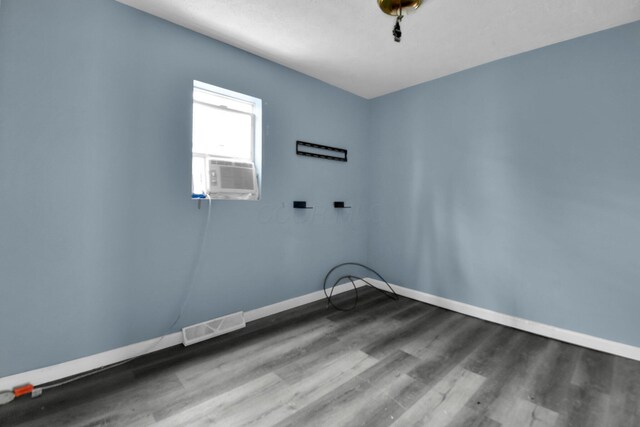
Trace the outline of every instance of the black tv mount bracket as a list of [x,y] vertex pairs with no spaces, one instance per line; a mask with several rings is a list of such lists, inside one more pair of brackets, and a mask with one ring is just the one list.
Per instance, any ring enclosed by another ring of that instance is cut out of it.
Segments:
[[296,154],[302,156],[306,156],[336,161],[347,162],[347,157],[348,151],[345,149],[312,143],[301,141],[296,141]]

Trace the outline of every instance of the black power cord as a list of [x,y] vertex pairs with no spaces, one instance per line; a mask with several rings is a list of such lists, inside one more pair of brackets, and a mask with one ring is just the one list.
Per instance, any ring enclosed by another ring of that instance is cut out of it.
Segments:
[[[399,297],[389,283],[377,272],[371,268],[360,263],[352,262],[348,262],[334,266],[326,275],[323,284],[323,290],[329,304],[337,310],[342,311],[349,311],[356,308],[358,301],[358,288],[353,279],[360,280],[370,287],[374,288],[392,300],[399,300]],[[364,278],[352,275],[345,275],[338,278],[331,287],[331,291],[327,294],[327,282],[331,274],[336,270],[345,266],[355,266],[363,268],[376,275],[380,280],[386,284],[390,291],[383,290],[373,285]],[[344,279],[348,279],[351,283],[355,291],[355,298],[352,306],[346,307],[341,307],[335,304],[332,300],[335,287]]]

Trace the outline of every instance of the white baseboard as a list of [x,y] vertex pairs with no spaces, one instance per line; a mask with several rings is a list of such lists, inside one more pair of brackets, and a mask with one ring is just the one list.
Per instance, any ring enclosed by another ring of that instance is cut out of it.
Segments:
[[[300,306],[309,303],[325,298],[324,290],[321,290],[304,295],[263,307],[249,311],[244,313],[245,321],[250,322],[265,317]],[[336,295],[353,289],[352,283],[346,283],[335,287],[332,295]],[[355,280],[356,286],[360,287],[365,284]]]
[[[396,285],[392,285],[395,291],[402,296],[474,317],[561,341],[604,352],[640,361],[640,348],[633,346],[516,317]],[[75,375],[125,360],[134,357],[153,352],[182,343],[182,332],[176,332],[171,334],[55,365],[0,378],[0,391],[28,383],[38,385]],[[249,311],[244,313],[246,323],[253,321],[324,298],[324,292],[320,290],[315,292]],[[348,283],[336,287],[333,293],[338,294],[353,289],[352,285]],[[382,289],[387,289],[383,282],[368,278],[368,282]],[[356,281],[356,286],[360,287],[366,285],[360,281]]]
[[[396,285],[392,285],[397,294],[412,299],[488,321],[557,340],[631,359],[640,361],[640,347],[633,346],[549,325],[516,317],[430,294]],[[373,285],[382,289],[386,289],[384,282],[373,279],[366,279]]]
[[[96,369],[142,355],[157,351],[183,343],[182,331],[170,334],[92,355],[50,366],[0,378],[0,391],[13,389],[14,387],[26,384],[40,385]],[[244,313],[245,321],[249,322],[324,298],[324,292],[320,290],[315,292],[249,311]],[[337,286],[334,291],[334,295],[353,289],[351,283]]]
[[29,383],[35,385],[39,385],[96,369],[141,355],[159,350],[182,343],[182,332],[177,332],[171,334],[92,355],[54,365],[9,376],[0,378],[0,391],[5,390],[10,390],[17,386]]

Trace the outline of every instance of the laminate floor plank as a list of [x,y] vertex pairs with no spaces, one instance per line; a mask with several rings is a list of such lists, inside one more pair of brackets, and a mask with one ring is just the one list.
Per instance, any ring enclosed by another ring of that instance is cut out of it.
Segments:
[[401,347],[402,350],[419,358],[423,357],[426,354],[432,353],[432,349],[439,340],[446,340],[458,326],[469,322],[469,319],[464,315],[446,310],[440,310],[439,316],[444,316],[444,319],[440,319],[431,327],[426,327],[421,329],[421,333],[416,336],[415,339]]
[[279,422],[331,392],[373,365],[379,361],[361,352],[352,352],[328,364],[314,374],[291,386],[283,382],[278,389],[252,400],[248,399],[242,407],[230,416],[222,419],[222,423],[226,426],[250,426],[273,425]]
[[[519,391],[524,378],[526,378],[528,367],[535,359],[535,354],[541,352],[544,348],[544,340],[529,334],[517,332],[507,344],[501,341],[503,337],[501,333],[495,336],[496,344],[493,350],[489,348],[479,352],[473,357],[469,358],[461,365],[466,369],[486,377],[488,379],[467,404],[468,408],[481,417],[490,419],[489,415],[500,409],[500,397],[508,396],[506,403],[510,404],[515,391]],[[468,423],[468,414],[462,413],[459,419],[454,419],[460,426]]]
[[306,345],[289,348],[287,353],[271,355],[267,358],[256,357],[250,366],[236,365],[233,370],[224,370],[216,369],[193,372],[182,380],[186,391],[177,395],[174,401],[153,413],[154,417],[159,420],[168,417],[174,412],[195,405],[211,396],[215,396],[230,390],[246,382],[276,370],[303,354],[310,352],[317,351],[334,342],[334,338],[319,336],[310,341]]
[[613,366],[612,385],[610,395],[610,404],[607,413],[606,425],[614,426],[629,427],[640,425],[640,383],[640,363],[619,357],[613,357]]
[[555,411],[560,411],[570,405],[569,401],[571,398],[571,381],[578,366],[578,362],[581,348],[556,341],[550,341],[549,350],[543,364],[540,365],[536,376],[529,392],[529,400],[533,401],[537,404]]
[[365,345],[361,350],[377,358],[383,358],[388,355],[407,344],[411,343],[423,334],[425,329],[426,324],[430,329],[442,322],[448,316],[445,310],[434,309],[430,310],[422,310],[422,313],[408,317],[403,315],[399,321],[394,315],[393,319],[401,322],[397,327],[393,334],[389,334],[374,340],[370,340],[371,344]]
[[613,377],[613,358],[602,353],[585,349],[579,349],[580,356],[575,370],[574,370],[568,397],[569,402],[565,403],[570,409],[561,420],[562,424],[570,426],[584,426],[584,427],[605,425],[610,407],[610,398],[611,384]]
[[134,374],[122,366],[111,370],[110,375],[97,375],[70,383],[64,387],[64,392],[60,392],[61,389],[54,389],[44,394],[38,399],[29,401],[22,399],[15,400],[10,406],[4,407],[0,406],[0,426],[3,426],[2,418],[10,418],[18,421],[22,424],[35,423],[41,416],[41,412],[46,412],[49,418],[53,418],[57,413],[65,411],[68,407],[79,406],[96,400],[95,392],[96,388],[103,390],[105,395],[116,394],[136,383]]
[[[249,322],[247,327],[212,339],[187,348],[177,346],[155,353],[153,358],[146,357],[135,360],[129,364],[135,371],[138,376],[143,375],[147,372],[157,373],[162,371],[166,368],[173,370],[180,366],[194,365],[200,363],[206,363],[212,359],[220,356],[227,357],[232,352],[250,352],[251,347],[256,348],[262,348],[267,343],[272,343],[280,339],[284,339],[288,336],[295,336],[305,331],[299,328],[318,328],[318,322],[326,322],[327,307],[325,302],[316,302],[268,317],[258,322]],[[344,296],[341,293],[338,297]]]
[[590,351],[586,349],[579,349],[580,354],[578,362],[572,378],[571,383],[576,386],[595,390],[601,393],[610,394],[613,377],[613,371],[615,358],[603,353],[596,351]]
[[516,402],[531,400],[532,396],[531,391],[551,352],[550,348],[551,340],[529,334],[518,350],[512,353],[514,357],[510,359],[505,367],[507,371],[500,370],[500,374],[492,375],[486,385],[474,399],[481,404],[475,407],[483,410],[483,414],[494,420],[504,419],[504,415],[512,412],[516,407]]
[[[143,356],[125,364],[51,390],[36,399],[24,397],[0,408],[0,426],[268,426],[350,426],[382,427],[407,425],[478,427],[556,426],[561,427],[640,427],[640,362],[610,355],[541,337],[400,297],[396,302],[372,288],[361,288],[356,310],[339,312],[322,300],[248,323],[246,328],[186,348],[177,346]],[[354,291],[334,296],[336,303],[347,306],[354,301]]]
[[414,357],[402,352],[397,352],[366,370],[341,386],[277,424],[279,426],[299,426],[303,425],[318,426],[355,426],[364,425],[365,420],[359,415],[365,410],[372,407],[379,407],[383,405],[398,405],[393,399],[415,380],[403,373],[408,370],[417,361]]
[[416,317],[416,313],[419,316],[423,315],[431,311],[435,312],[438,311],[447,311],[437,307],[428,305],[425,309],[425,304],[421,303],[417,301],[411,301],[411,303],[407,305],[406,309],[393,315],[392,314],[393,319],[403,322],[410,321]]
[[572,405],[564,409],[567,411],[561,416],[560,424],[573,427],[597,427],[606,425],[607,412],[610,402],[610,395],[602,393],[596,390],[583,387],[570,386],[569,404]]
[[431,389],[419,400],[402,414],[392,425],[397,426],[448,425],[486,379],[481,376],[473,373],[458,366],[451,370]]
[[518,350],[528,335],[526,333],[518,332],[506,327],[499,326],[495,328],[495,333],[480,343],[478,349],[474,352],[463,363],[464,368],[479,375],[487,375],[494,376],[507,365],[512,361],[518,360],[514,356],[513,352]]
[[282,380],[276,375],[272,373],[268,373],[262,376],[246,382],[237,387],[220,394],[212,398],[204,400],[196,405],[185,408],[168,417],[162,419],[156,424],[159,426],[165,426],[169,427],[181,425],[221,425],[224,419],[231,416],[236,413],[246,409],[247,402],[253,403],[256,399],[274,392],[283,384]]
[[502,411],[496,412],[492,415],[492,419],[506,426],[554,427],[558,418],[558,414],[550,410],[527,400],[516,398],[509,407],[503,406]]
[[[460,410],[449,424],[449,427],[501,427],[502,424],[485,416],[481,411],[476,411],[470,406],[468,401],[466,406]],[[473,401],[473,397],[469,400]]]
[[337,332],[341,335],[355,329],[372,322],[381,324],[389,322],[400,325],[404,321],[395,319],[394,316],[400,314],[408,318],[419,316],[423,313],[413,304],[408,304],[403,300],[396,302],[386,298],[378,302],[378,305],[367,310],[350,312],[341,312],[341,317],[333,317],[329,320],[333,321],[337,325]]
[[343,356],[359,349],[355,346],[350,346],[336,339],[335,341],[327,345],[315,352],[309,352],[290,362],[274,370],[275,373],[284,381],[290,384],[295,384],[314,374],[319,370],[323,369],[326,364]]
[[267,360],[271,360],[296,349],[301,348],[321,338],[337,339],[332,334],[335,326],[330,322],[320,322],[294,329],[283,335],[265,342],[258,342],[251,346],[241,346],[208,359],[202,359],[199,363],[186,366],[180,366],[174,370],[182,380],[188,382],[198,378],[206,380],[202,375],[215,375],[219,372],[225,372],[234,373],[240,365],[245,368],[260,364]]
[[120,389],[93,399],[81,401],[82,403],[74,402],[73,411],[65,410],[61,407],[46,418],[33,419],[25,423],[24,426],[44,427],[52,425],[69,426],[100,425],[148,425],[148,421],[153,421],[152,412],[163,404],[172,393],[182,389],[182,385],[175,375],[169,380],[165,378],[159,379],[155,378],[140,382],[125,382]]
[[[346,310],[342,311],[334,309],[332,313],[326,316],[330,321],[338,321],[345,318],[371,317],[375,312],[384,311],[384,307],[398,302],[392,300],[386,296],[372,289],[359,290],[358,302],[354,310]],[[350,308],[355,300],[349,301],[346,296],[351,293],[344,293],[345,302],[343,302],[337,307],[344,308]],[[393,304],[396,306],[401,305],[403,306],[411,302],[403,299],[399,304]]]
[[433,347],[429,352],[422,355],[422,362],[417,365],[412,371],[407,374],[428,384],[433,384],[437,382],[446,374],[473,352],[477,349],[479,344],[488,336],[495,331],[493,328],[486,328],[483,322],[472,319],[467,319],[458,330],[451,331],[448,336],[433,342]]

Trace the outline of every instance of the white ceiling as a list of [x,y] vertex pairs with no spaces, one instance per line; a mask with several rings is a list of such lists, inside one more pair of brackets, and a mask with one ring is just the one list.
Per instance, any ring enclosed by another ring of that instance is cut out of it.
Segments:
[[640,20],[640,0],[424,0],[420,9],[405,17],[402,23],[403,41],[395,44],[391,32],[395,19],[382,13],[374,0],[117,0],[126,4],[296,70],[363,97],[372,98],[505,57],[634,21]]

